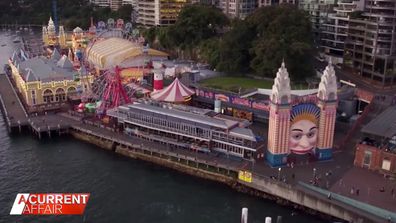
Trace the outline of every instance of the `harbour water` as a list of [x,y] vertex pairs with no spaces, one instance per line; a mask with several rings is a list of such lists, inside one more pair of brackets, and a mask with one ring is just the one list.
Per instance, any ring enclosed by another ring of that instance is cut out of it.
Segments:
[[[0,222],[128,222],[183,223],[187,222],[206,223],[225,223],[240,222],[241,207],[249,207],[249,223],[263,223],[266,216],[272,217],[274,221],[278,215],[283,217],[283,222],[302,222],[307,223],[324,221],[313,216],[294,211],[290,208],[277,205],[273,202],[261,199],[236,192],[224,185],[200,179],[163,168],[144,162],[123,157],[114,153],[102,150],[92,145],[78,141],[70,137],[64,136],[58,138],[39,140],[28,134],[8,136],[2,116],[0,119]],[[78,192],[91,194],[84,216],[10,216],[9,212],[17,193],[39,193],[41,192]],[[0,36],[0,42],[9,44],[0,48],[0,62],[4,64],[12,52],[12,36],[6,36],[3,32]]]

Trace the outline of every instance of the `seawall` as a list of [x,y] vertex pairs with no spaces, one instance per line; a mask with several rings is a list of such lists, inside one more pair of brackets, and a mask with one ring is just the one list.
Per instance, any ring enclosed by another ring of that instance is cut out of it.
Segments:
[[69,132],[76,138],[91,143],[107,150],[113,151],[121,155],[135,159],[142,160],[176,170],[180,172],[225,184],[238,191],[260,197],[273,200],[278,204],[290,206],[294,208],[299,209],[311,214],[320,216],[325,219],[340,220],[351,222],[388,222],[385,220],[377,217],[360,210],[327,197],[299,185],[294,186],[265,177],[254,175],[252,177],[252,182],[246,182],[238,179],[238,170],[207,162],[193,157],[175,153],[171,151],[166,151],[159,149],[146,147],[142,144],[135,144],[114,140],[114,141],[97,136],[92,131],[86,132],[80,131],[81,129],[73,129]]

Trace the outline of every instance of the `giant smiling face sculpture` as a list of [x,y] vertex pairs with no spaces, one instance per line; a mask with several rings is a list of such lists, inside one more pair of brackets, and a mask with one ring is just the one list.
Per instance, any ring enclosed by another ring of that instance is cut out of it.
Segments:
[[318,130],[317,126],[320,112],[320,109],[316,105],[312,104],[300,104],[293,107],[291,115],[291,122],[289,144],[289,148],[291,153],[299,154],[303,154],[312,153],[317,146]]

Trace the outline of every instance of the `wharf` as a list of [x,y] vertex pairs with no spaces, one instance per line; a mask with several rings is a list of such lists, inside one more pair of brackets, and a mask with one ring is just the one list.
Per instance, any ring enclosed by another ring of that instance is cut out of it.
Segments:
[[[30,126],[32,131],[41,138],[46,132],[50,138],[54,133],[69,133],[76,138],[128,157],[139,159],[154,163],[192,175],[224,183],[239,191],[274,200],[278,203],[292,206],[314,214],[322,214],[347,221],[370,222],[396,222],[396,214],[364,203],[359,202],[320,188],[305,184],[299,181],[287,183],[268,177],[279,171],[268,167],[261,161],[256,162],[248,160],[234,160],[223,155],[198,153],[190,150],[173,148],[168,145],[164,139],[161,143],[126,135],[117,131],[117,129],[106,126],[64,113],[28,116],[11,83],[6,75],[0,75],[0,94],[1,108],[9,131],[16,127]],[[239,175],[242,171],[251,173],[250,180],[241,180]],[[302,175],[310,175],[309,171],[302,169]],[[328,194],[334,194],[330,200]],[[282,171],[287,172],[286,167]],[[303,176],[298,179],[303,180]]]
[[55,132],[59,135],[67,133],[71,125],[69,124],[71,124],[70,120],[67,120],[63,121],[62,117],[59,116],[54,114],[50,114],[42,116],[37,116],[29,117],[28,122],[31,128],[33,133],[35,133],[40,139],[42,135],[42,133],[47,133],[50,138],[54,131]]
[[23,127],[28,125],[28,115],[24,107],[10,81],[9,77],[5,74],[0,74],[0,96],[1,110],[3,114],[6,121],[8,131],[11,132],[15,128],[19,128],[19,131]]
[[[347,221],[369,222],[394,222],[396,219],[396,214],[389,211],[360,202],[351,199],[333,192],[306,184],[300,181],[293,183],[286,183],[263,175],[264,164],[258,163],[253,167],[251,161],[247,160],[233,160],[224,156],[200,153],[184,149],[171,148],[165,142],[159,143],[119,133],[115,129],[91,122],[72,120],[68,115],[62,114],[62,119],[71,119],[66,122],[71,123],[70,128],[70,133],[76,138],[96,145],[119,154],[136,159],[140,159],[170,168],[192,175],[224,183],[233,188],[239,191],[261,197],[274,200],[280,204],[289,205],[302,210],[315,214],[323,214]],[[252,173],[251,182],[243,181],[238,177],[239,171],[248,171]],[[331,194],[331,199],[327,196]],[[387,217],[391,217],[391,221]]]

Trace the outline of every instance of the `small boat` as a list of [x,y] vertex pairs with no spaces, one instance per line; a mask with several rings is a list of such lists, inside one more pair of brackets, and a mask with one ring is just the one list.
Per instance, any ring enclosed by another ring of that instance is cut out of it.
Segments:
[[3,47],[7,45],[5,44],[0,45]]

